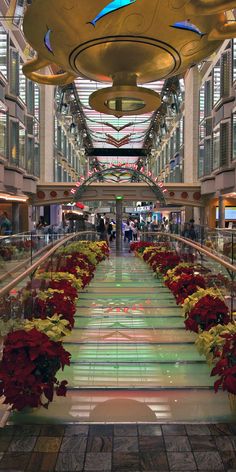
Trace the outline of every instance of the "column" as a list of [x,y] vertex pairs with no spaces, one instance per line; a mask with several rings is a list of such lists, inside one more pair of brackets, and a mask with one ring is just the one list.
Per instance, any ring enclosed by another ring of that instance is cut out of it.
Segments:
[[185,116],[184,139],[184,182],[196,182],[198,179],[198,153],[199,131],[199,96],[198,92],[199,90],[200,76],[197,65],[188,70],[185,76]]
[[19,203],[12,203],[12,232],[15,234],[19,233],[20,213],[19,215],[20,206]]
[[40,182],[53,182],[54,149],[54,92],[55,88],[52,86],[49,87],[41,84],[40,91]]
[[117,199],[116,202],[116,251],[119,252],[122,250],[122,222],[123,208],[123,204],[122,199]]
[[219,228],[225,228],[225,204],[223,195],[219,195],[218,199],[219,205]]

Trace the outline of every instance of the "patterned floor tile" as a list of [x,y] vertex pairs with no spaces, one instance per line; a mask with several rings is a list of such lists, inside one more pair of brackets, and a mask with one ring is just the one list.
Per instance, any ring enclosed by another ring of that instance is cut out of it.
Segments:
[[64,431],[65,436],[82,435],[88,435],[89,427],[89,425],[78,425],[74,424],[76,425],[66,425],[65,428],[65,433]]
[[9,445],[12,439],[12,438],[13,437],[9,436],[4,437],[6,438],[0,437],[0,453],[3,452],[7,451]]
[[144,452],[161,451],[165,451],[165,446],[164,442],[163,437],[153,436],[139,436],[139,449],[141,453]]
[[59,453],[57,459],[55,470],[57,472],[68,472],[81,471],[83,470],[84,460],[84,455],[82,454],[70,453]]
[[189,440],[193,451],[204,451],[217,450],[216,445],[214,439],[215,438],[211,436],[203,435],[197,436],[199,435],[192,435],[194,436],[189,436]]
[[14,437],[31,436],[37,436],[40,434],[41,430],[41,426],[39,425],[32,425],[28,424],[30,425],[15,425],[13,431]]
[[168,470],[168,464],[167,460],[166,453],[156,451],[158,452],[152,452],[140,453],[140,458],[141,470],[146,471],[155,471]]
[[230,430],[230,426],[226,424],[209,424],[208,427],[212,435],[216,436],[223,435],[228,435],[232,434]]
[[210,435],[210,430],[208,426],[206,425],[200,425],[194,424],[192,425],[186,425],[187,434],[190,435]]
[[90,425],[89,430],[89,435],[92,436],[111,436],[113,433],[113,425]]
[[139,457],[137,453],[123,453],[117,452],[119,453],[113,453],[113,459],[112,472],[134,472],[138,470],[139,470],[139,464],[140,466]]
[[180,452],[191,451],[191,446],[189,440],[187,436],[164,436],[165,442],[166,450],[170,452]]
[[8,452],[20,452],[18,451],[25,452],[29,452],[33,450],[35,445],[38,438],[37,436],[24,436],[22,437],[14,437],[10,443],[8,448]]
[[138,452],[138,440],[137,436],[120,436],[122,437],[115,436],[114,439],[114,446],[113,448],[114,452]]
[[3,456],[0,462],[0,472],[4,469],[10,471],[8,470],[15,469],[21,471],[26,469],[28,464],[30,460],[31,455],[30,453],[12,452],[8,453],[8,452],[3,455]]
[[206,452],[194,452],[194,455],[199,471],[205,470],[214,471],[214,472],[219,471],[225,471],[224,466],[219,453],[217,452],[208,451]]
[[216,436],[215,439],[216,445],[218,450],[221,451],[234,451],[234,447],[232,441],[231,442],[231,437],[227,436]]
[[57,453],[39,453],[33,452],[31,455],[29,463],[27,468],[27,472],[45,472],[54,471],[55,466],[57,458]]
[[167,456],[169,464],[170,470],[171,472],[174,471],[184,471],[188,472],[197,470],[196,463],[193,456],[192,452],[167,452]]
[[77,453],[77,452],[82,454],[85,452],[87,441],[87,437],[83,436],[78,436],[74,435],[76,436],[64,436],[61,443],[60,452],[65,453]]
[[112,436],[89,436],[87,446],[87,452],[112,452]]
[[144,424],[138,426],[138,431],[140,436],[162,436],[162,430],[160,425],[152,425]]
[[54,436],[58,437],[63,436],[65,431],[65,427],[62,425],[42,425],[41,428],[40,435],[50,437],[50,436]]
[[59,451],[62,439],[61,437],[47,437],[41,436],[40,438],[39,436],[35,445],[34,450],[36,452],[57,452]]
[[114,435],[117,436],[137,436],[138,432],[137,427],[136,425],[115,425],[114,428]]
[[166,425],[162,425],[162,430],[164,435],[186,435],[186,430],[184,425],[174,424],[170,424]]
[[111,453],[87,453],[86,456],[85,461],[85,465],[84,470],[87,472],[95,472],[100,472],[111,471],[112,455]]

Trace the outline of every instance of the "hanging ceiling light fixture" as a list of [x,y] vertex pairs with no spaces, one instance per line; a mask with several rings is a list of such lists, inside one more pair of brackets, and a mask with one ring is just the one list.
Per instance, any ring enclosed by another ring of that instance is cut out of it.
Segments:
[[[137,86],[142,84],[184,73],[188,68],[207,57],[218,48],[223,40],[236,36],[236,23],[228,23],[223,11],[236,7],[236,0],[158,0],[103,0],[99,2],[84,0],[33,0],[25,15],[23,27],[26,38],[33,48],[38,52],[38,56],[24,65],[23,70],[26,76],[40,83],[58,85],[70,83],[78,76],[83,76],[96,81],[114,82],[112,86],[98,90],[90,96],[90,106],[100,112],[117,116],[140,114],[152,111],[161,105],[160,96],[152,90]],[[37,70],[54,63],[65,72],[52,76],[40,74]]]

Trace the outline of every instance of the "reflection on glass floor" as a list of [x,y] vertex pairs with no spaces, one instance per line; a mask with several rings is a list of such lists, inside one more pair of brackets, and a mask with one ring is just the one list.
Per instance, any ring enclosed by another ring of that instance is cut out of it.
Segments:
[[153,274],[141,260],[130,255],[129,257],[112,257],[100,265],[94,279],[88,288],[80,294],[75,322],[75,328],[70,336],[66,338],[65,348],[72,354],[72,365],[57,376],[61,379],[67,379],[69,383],[69,390],[66,398],[56,398],[47,412],[41,410],[31,415],[14,414],[14,422],[30,422],[112,421],[170,422],[207,421],[235,421],[230,411],[226,393],[220,392],[215,396],[210,370],[205,361],[198,353],[194,345],[195,335],[185,331],[181,308],[176,305],[174,297],[159,280],[153,278]]

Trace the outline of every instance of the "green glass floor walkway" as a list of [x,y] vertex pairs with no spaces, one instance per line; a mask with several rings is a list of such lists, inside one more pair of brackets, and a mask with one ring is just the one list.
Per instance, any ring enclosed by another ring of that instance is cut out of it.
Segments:
[[75,328],[64,344],[66,349],[72,354],[72,365],[59,375],[59,379],[67,379],[69,383],[69,391],[66,398],[57,398],[46,412],[42,410],[30,415],[18,414],[14,415],[14,422],[25,422],[118,421],[150,421],[154,422],[177,421],[207,421],[235,421],[230,411],[226,393],[220,392],[216,395],[213,390],[213,380],[210,376],[210,369],[203,358],[199,356],[194,344],[195,335],[184,330],[184,321],[181,308],[177,306],[174,297],[162,283],[153,277],[153,273],[144,262],[132,255],[126,254],[118,257],[112,256],[98,267],[95,277],[89,287],[81,293],[77,305]]

